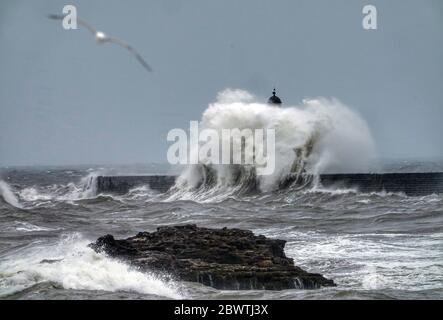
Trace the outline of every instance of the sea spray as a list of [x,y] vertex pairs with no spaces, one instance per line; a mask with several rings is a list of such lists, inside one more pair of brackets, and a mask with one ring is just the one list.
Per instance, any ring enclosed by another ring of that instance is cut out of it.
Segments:
[[9,184],[8,184],[2,180],[0,180],[0,194],[1,198],[3,198],[6,203],[17,208],[22,208],[22,206],[19,201],[17,197],[12,190],[12,189]]
[[[304,100],[301,105],[292,106],[288,105],[282,108],[258,102],[256,97],[246,91],[228,89],[219,93],[216,101],[210,105],[203,114],[200,124],[201,129],[213,129],[217,131],[220,137],[223,129],[265,129],[275,129],[275,169],[273,174],[257,177],[257,186],[262,191],[268,191],[278,188],[279,184],[290,174],[306,174],[315,175],[325,172],[366,172],[376,157],[376,148],[368,126],[360,116],[338,100],[321,98]],[[254,166],[224,165],[212,165],[205,159],[201,159],[201,165],[195,165],[188,167],[178,180],[179,189],[199,187],[203,184],[206,188],[210,184],[212,188],[231,187],[246,180],[250,183],[251,179],[245,179],[242,175],[251,176],[254,172]],[[247,153],[255,149],[245,146],[241,152]],[[255,155],[245,154],[244,157],[251,158]],[[191,145],[190,153],[194,152]]]

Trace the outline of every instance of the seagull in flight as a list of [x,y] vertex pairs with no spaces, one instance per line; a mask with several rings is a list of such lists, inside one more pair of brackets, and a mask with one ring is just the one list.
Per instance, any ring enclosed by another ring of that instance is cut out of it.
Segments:
[[[122,40],[117,38],[108,36],[104,32],[99,31],[83,20],[77,17],[77,23],[81,26],[85,28],[94,35],[97,44],[112,43],[120,46],[128,50],[139,62],[147,71],[152,72],[153,70],[149,65],[137,51],[131,46]],[[47,18],[54,20],[63,20],[66,16],[54,14],[50,14]]]

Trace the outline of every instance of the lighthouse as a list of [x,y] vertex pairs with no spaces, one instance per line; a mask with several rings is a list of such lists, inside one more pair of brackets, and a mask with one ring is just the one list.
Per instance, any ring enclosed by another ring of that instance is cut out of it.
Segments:
[[277,96],[276,95],[276,90],[274,87],[273,94],[268,100],[268,104],[276,106],[281,106],[282,102],[280,98]]

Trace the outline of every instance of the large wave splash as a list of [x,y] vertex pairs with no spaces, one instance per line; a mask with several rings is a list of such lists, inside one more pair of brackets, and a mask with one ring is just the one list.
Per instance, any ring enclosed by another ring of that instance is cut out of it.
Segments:
[[[260,102],[256,97],[246,91],[237,89],[228,89],[219,93],[215,102],[209,105],[203,115],[199,125],[201,129],[215,129],[221,137],[221,129],[275,129],[275,161],[276,167],[272,175],[256,176],[256,169],[254,165],[211,165],[209,159],[200,159],[200,164],[190,166],[183,172],[178,180],[177,188],[182,191],[186,189],[200,189],[204,186],[217,189],[241,185],[242,190],[258,189],[262,191],[270,191],[276,189],[291,175],[310,177],[326,172],[364,172],[368,170],[376,158],[376,147],[368,126],[359,115],[337,99],[316,98],[304,100],[302,104],[293,106],[287,105],[282,108]],[[247,152],[254,149],[245,147],[241,152]]]

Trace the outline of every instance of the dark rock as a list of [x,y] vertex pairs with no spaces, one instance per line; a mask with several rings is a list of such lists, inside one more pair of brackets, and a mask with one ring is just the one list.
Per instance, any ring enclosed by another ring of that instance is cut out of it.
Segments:
[[90,245],[97,253],[102,251],[110,256],[122,259],[139,268],[143,271],[151,271],[168,274],[180,280],[198,282],[218,289],[235,290],[263,289],[270,290],[277,290],[297,288],[310,289],[319,288],[323,286],[335,286],[334,282],[325,278],[321,275],[309,273],[294,265],[293,259],[287,258],[284,252],[285,240],[269,239],[263,236],[255,236],[251,231],[225,228],[217,229],[199,228],[195,225],[186,225],[171,227],[161,227],[152,233],[142,232],[133,237],[122,240],[117,240],[111,235],[106,235]]

